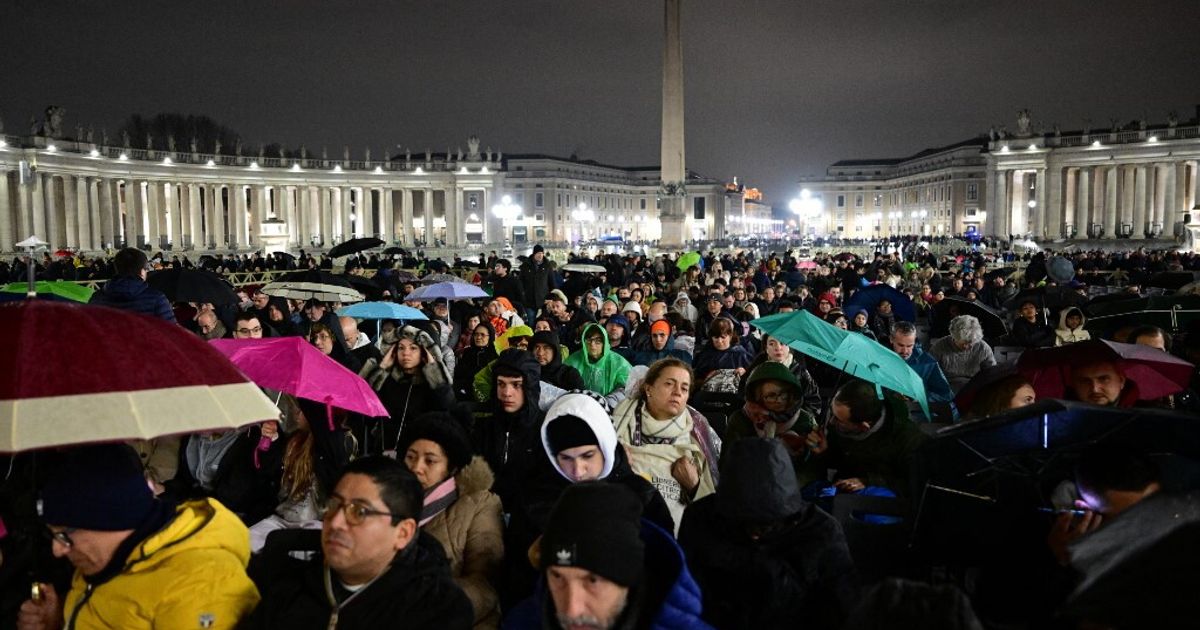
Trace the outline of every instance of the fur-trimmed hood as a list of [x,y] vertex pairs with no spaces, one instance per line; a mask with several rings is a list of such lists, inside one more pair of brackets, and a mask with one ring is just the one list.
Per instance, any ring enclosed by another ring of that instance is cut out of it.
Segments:
[[455,474],[455,482],[459,493],[463,495],[490,490],[494,482],[494,474],[487,462],[483,457],[477,455],[471,458],[471,462]]

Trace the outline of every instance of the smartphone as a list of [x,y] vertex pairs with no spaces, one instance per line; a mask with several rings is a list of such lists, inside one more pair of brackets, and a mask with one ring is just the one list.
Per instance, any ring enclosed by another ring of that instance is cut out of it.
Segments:
[[1086,514],[1087,510],[1075,508],[1055,508],[1039,507],[1038,512],[1057,515],[1066,514],[1071,514],[1077,516],[1082,516]]

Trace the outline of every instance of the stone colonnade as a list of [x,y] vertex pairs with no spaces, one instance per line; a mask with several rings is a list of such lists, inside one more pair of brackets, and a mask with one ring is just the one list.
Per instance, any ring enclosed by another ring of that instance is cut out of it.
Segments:
[[[0,252],[14,252],[14,244],[33,234],[50,243],[50,248],[95,251],[128,245],[150,249],[231,251],[263,249],[266,226],[277,226],[289,249],[322,249],[355,237],[377,237],[389,244],[408,245],[439,240],[452,247],[466,244],[464,205],[469,193],[488,205],[500,181],[498,172],[442,172],[419,178],[410,172],[311,171],[307,177],[296,169],[176,164],[107,158],[40,149],[0,147]],[[28,180],[22,183],[18,164],[23,160],[35,165]]]

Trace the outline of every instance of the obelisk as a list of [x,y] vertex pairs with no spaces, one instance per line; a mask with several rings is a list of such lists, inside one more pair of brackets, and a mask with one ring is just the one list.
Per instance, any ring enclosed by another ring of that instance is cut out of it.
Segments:
[[684,103],[683,69],[681,27],[681,0],[664,0],[665,14],[663,66],[663,95],[662,102],[660,215],[661,229],[661,245],[665,247],[678,247],[683,245],[686,192],[685,186]]

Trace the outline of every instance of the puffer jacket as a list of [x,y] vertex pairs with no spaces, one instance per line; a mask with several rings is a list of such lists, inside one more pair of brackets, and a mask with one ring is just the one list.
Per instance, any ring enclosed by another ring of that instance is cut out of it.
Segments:
[[425,524],[422,528],[442,544],[449,562],[452,577],[471,602],[474,612],[474,628],[496,628],[500,620],[499,602],[495,582],[504,553],[501,503],[497,495],[489,492],[494,480],[492,472],[485,460],[476,456],[470,463],[455,475],[458,498],[452,505]]
[[162,292],[151,287],[138,277],[123,275],[110,279],[101,290],[95,292],[89,300],[89,304],[110,307],[159,318],[176,324],[176,318],[168,300]]
[[[1055,346],[1060,346],[1081,341],[1091,340],[1090,333],[1084,329],[1087,320],[1085,314],[1078,308],[1072,307],[1061,310],[1059,317],[1059,325],[1055,331],[1056,339]],[[1078,328],[1072,330],[1067,327],[1066,320],[1069,314],[1076,314],[1081,318],[1081,322]]]
[[167,525],[138,544],[129,555],[121,572],[112,579],[97,586],[90,586],[77,571],[65,600],[64,615],[67,629],[110,628],[232,628],[259,603],[259,592],[245,572],[250,556],[248,530],[237,517],[215,500],[205,499],[178,504],[174,517]]

